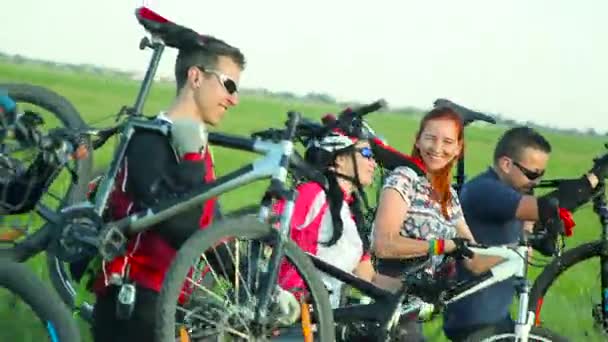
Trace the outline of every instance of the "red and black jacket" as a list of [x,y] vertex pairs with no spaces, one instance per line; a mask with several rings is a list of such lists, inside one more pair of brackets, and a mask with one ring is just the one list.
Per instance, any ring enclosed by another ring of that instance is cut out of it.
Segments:
[[[177,156],[170,143],[170,138],[160,132],[145,130],[135,132],[129,144],[110,196],[107,213],[112,220],[119,219],[151,206],[174,193],[183,192],[203,183],[209,182],[215,179],[212,157],[207,147],[204,152]],[[180,245],[197,230],[209,226],[213,219],[217,199],[213,198],[204,203],[202,207],[196,207],[177,216],[170,218],[143,232],[129,237],[126,254],[108,262],[104,262],[102,271],[98,275],[92,289],[97,293],[103,293],[110,284],[111,275],[115,274],[148,289],[160,291],[165,274]]]

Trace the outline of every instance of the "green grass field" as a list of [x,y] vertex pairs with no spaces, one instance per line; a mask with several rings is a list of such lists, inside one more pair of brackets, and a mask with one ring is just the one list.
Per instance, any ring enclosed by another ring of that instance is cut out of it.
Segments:
[[[57,71],[34,65],[13,65],[0,62],[0,82],[30,83],[47,87],[63,95],[74,104],[88,123],[97,126],[111,125],[116,114],[122,105],[132,105],[138,90],[138,83],[130,80]],[[601,340],[601,338],[583,332],[591,329],[590,307],[588,289],[597,283],[598,269],[595,264],[585,266],[559,282],[557,290],[547,301],[548,306],[555,303],[545,314],[545,318],[551,322],[551,327],[576,341]],[[239,134],[247,134],[255,130],[271,127],[280,127],[285,120],[287,110],[296,110],[311,118],[317,118],[324,113],[341,109],[334,106],[287,102],[283,100],[242,96],[240,105],[229,112],[219,130]],[[578,176],[590,168],[592,158],[603,150],[603,140],[580,136],[569,136],[546,133],[554,149],[546,178],[556,178]],[[466,130],[466,173],[471,176],[483,170],[490,164],[494,144],[505,127],[475,126]],[[369,120],[375,130],[387,138],[390,144],[409,153],[418,123],[416,118],[387,113],[370,114]],[[598,221],[588,205],[574,215],[577,223],[575,236],[568,240],[568,248],[599,237]],[[255,202],[260,198],[265,182],[259,182],[221,196],[223,208],[230,209]],[[253,159],[254,155],[217,148],[214,151],[218,174],[223,174]],[[174,93],[173,86],[156,84],[153,88],[145,108],[146,114],[154,114],[166,107],[170,102]],[[29,326],[26,322],[30,317],[0,306],[0,321],[13,322],[15,326],[28,330]],[[102,170],[111,159],[112,143],[95,153],[95,167]],[[29,262],[43,280],[47,278],[42,255]],[[428,325],[429,335],[434,336],[440,321]],[[86,324],[81,323],[83,335],[89,340]],[[538,272],[538,268],[531,268],[531,280]],[[597,284],[593,291],[599,292]],[[565,313],[575,311],[576,315]]]

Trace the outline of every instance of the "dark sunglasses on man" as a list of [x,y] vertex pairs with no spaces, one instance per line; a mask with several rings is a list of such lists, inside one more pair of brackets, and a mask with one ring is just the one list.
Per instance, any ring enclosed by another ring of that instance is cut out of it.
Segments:
[[522,173],[531,181],[532,181],[536,180],[544,175],[545,171],[546,170],[536,171],[530,170],[523,166],[519,163],[513,160],[513,164],[518,168],[519,168]]
[[238,87],[236,82],[231,78],[227,75],[218,71],[213,69],[209,69],[202,66],[197,66],[201,71],[216,76],[218,80],[220,83],[228,93],[228,94],[232,95],[238,92]]

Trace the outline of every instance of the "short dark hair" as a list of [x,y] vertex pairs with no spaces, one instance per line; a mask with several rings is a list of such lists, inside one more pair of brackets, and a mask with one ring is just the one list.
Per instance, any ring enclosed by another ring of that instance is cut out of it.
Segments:
[[196,47],[180,49],[175,64],[175,77],[178,93],[186,83],[189,68],[193,66],[200,66],[212,69],[216,67],[220,56],[230,57],[243,71],[246,63],[244,55],[238,48],[234,47],[219,39],[209,36],[205,36],[205,45]]
[[551,153],[551,145],[541,134],[532,128],[525,126],[521,126],[519,127],[515,127],[508,130],[502,135],[497,144],[494,153],[494,162],[497,162],[499,158],[505,156],[516,160],[520,159],[522,151],[526,148],[533,148],[547,153]]

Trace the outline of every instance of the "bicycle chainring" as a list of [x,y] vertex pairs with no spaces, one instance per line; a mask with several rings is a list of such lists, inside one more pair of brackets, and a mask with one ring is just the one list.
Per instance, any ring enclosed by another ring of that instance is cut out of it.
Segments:
[[51,249],[59,259],[65,262],[74,262],[85,259],[98,253],[98,241],[99,233],[103,226],[103,221],[95,212],[92,207],[88,204],[83,205],[79,204],[62,210],[61,219],[57,225],[53,229],[53,235],[51,245]]

